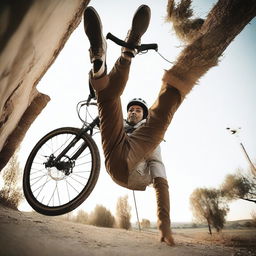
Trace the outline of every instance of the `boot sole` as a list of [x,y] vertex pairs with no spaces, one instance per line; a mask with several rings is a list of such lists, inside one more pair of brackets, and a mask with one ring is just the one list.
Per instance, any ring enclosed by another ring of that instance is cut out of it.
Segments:
[[[104,38],[102,32],[102,25],[101,20],[97,12],[94,8],[90,6],[89,8],[88,6],[84,12],[84,29],[87,36],[90,42],[92,48],[103,48],[103,42]],[[89,21],[90,19],[90,23],[86,24],[86,21]]]

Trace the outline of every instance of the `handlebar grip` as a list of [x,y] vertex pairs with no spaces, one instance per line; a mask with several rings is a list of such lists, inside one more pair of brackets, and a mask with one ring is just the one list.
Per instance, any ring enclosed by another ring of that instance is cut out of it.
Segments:
[[152,44],[143,44],[137,47],[135,48],[137,48],[139,52],[147,50],[152,50],[150,49],[155,50],[157,51],[158,49],[158,45],[154,43]]
[[121,40],[112,34],[110,33],[109,32],[106,36],[106,39],[109,39],[116,43],[116,44],[121,45],[122,41],[123,40]]
[[112,34],[110,33],[109,32],[106,36],[106,38],[111,40],[120,46],[121,46],[134,50],[132,49],[137,49],[138,51],[139,52],[152,49],[152,50],[156,50],[157,52],[158,48],[158,45],[156,44],[144,44],[137,46],[130,44],[122,40],[121,40]]
[[125,47],[130,49],[134,49],[136,47],[118,38],[112,34],[110,33],[109,32],[106,36],[106,38],[111,40],[120,46]]

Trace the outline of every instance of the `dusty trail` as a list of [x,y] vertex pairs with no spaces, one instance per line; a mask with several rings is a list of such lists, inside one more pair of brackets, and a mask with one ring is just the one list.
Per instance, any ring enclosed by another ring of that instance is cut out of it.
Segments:
[[33,255],[40,256],[60,255],[63,256],[95,256],[111,256],[119,255],[126,256],[146,255],[149,256],[163,256],[167,255],[180,256],[202,256],[200,255],[208,256],[243,255],[235,249],[201,242],[191,238],[185,234],[173,233],[177,244],[174,248],[158,242],[158,234],[149,232],[127,231],[118,229],[102,228],[65,221],[51,217],[40,215],[36,213],[20,212],[11,210],[7,208],[0,206],[0,256],[29,256]]

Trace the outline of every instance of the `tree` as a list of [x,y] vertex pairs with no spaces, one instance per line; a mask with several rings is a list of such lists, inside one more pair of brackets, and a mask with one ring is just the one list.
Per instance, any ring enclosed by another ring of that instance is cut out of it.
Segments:
[[151,225],[150,220],[146,219],[142,219],[141,223],[141,227],[144,228],[150,228]]
[[88,213],[81,209],[82,210],[79,210],[75,218],[75,222],[78,222],[84,224],[88,224],[88,221],[89,217]]
[[74,217],[73,212],[69,212],[62,215],[56,217],[66,221],[70,221],[70,222],[74,221]]
[[253,211],[251,214],[252,219],[252,223],[255,228],[256,226],[256,211]]
[[0,191],[0,203],[4,204],[4,205],[14,209],[17,209],[19,204],[21,201],[23,197],[23,195],[21,191],[21,188],[18,183],[19,183],[20,178],[21,174],[21,169],[18,160],[17,153],[15,153],[11,158],[3,172],[3,179],[4,183],[3,187]]
[[115,223],[115,219],[114,217],[109,210],[104,207],[105,206],[100,205],[96,205],[95,209],[94,210],[89,216],[89,220],[88,222],[89,224],[101,227],[113,227]]
[[123,197],[119,197],[117,202],[116,211],[117,220],[118,226],[119,227],[127,230],[131,228],[131,221],[130,223],[131,215],[131,207],[128,203],[128,195],[127,195]]
[[256,1],[246,0],[219,0],[208,14],[205,20],[201,19],[192,19],[193,13],[192,9],[190,7],[192,0],[181,0],[179,5],[175,5],[174,0],[168,0],[167,13],[167,20],[171,22],[177,35],[186,43],[186,46],[180,54],[172,68],[168,70],[168,74],[163,78],[173,82],[171,83],[179,88],[183,88],[185,94],[189,92],[200,78],[212,67],[216,66],[220,57],[231,42],[256,15]]
[[246,174],[242,174],[242,170],[238,170],[235,174],[230,174],[226,176],[224,181],[222,185],[221,186],[221,190],[224,196],[229,200],[241,199],[252,202],[256,203],[256,176],[254,176],[250,171]]
[[222,229],[223,229],[225,221],[225,217],[229,209],[225,201],[221,195],[221,191],[216,189],[197,188],[193,192],[190,197],[190,202],[194,217],[199,221],[202,222],[207,222],[209,230],[209,233],[212,234],[211,226],[213,226],[217,231],[218,232]]

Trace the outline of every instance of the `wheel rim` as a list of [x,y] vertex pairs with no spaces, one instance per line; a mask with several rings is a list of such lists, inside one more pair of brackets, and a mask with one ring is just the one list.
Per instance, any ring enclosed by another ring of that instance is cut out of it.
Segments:
[[32,196],[43,206],[55,208],[63,206],[76,199],[84,191],[90,182],[91,174],[93,167],[93,161],[90,146],[86,148],[76,161],[71,161],[71,157],[78,149],[85,140],[80,139],[73,148],[70,149],[62,159],[60,159],[61,167],[56,168],[56,166],[47,167],[46,164],[50,157],[55,158],[76,135],[73,133],[62,133],[51,137],[43,144],[35,154],[30,170],[29,180],[28,180],[31,193]]

